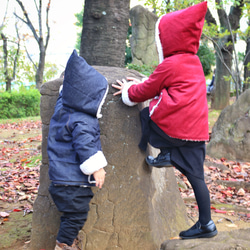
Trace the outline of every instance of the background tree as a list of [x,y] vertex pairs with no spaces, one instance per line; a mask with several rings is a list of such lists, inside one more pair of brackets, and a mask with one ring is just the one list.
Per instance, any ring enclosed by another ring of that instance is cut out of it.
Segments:
[[98,0],[94,1],[90,0],[85,0],[83,19],[83,24],[81,41],[80,54],[90,65],[115,66],[120,67],[124,67],[125,55],[126,40],[128,28],[130,0],[117,1],[103,0]]
[[244,78],[243,91],[244,91],[249,88],[250,88],[250,3],[246,3],[246,12],[248,17],[247,21],[248,23],[248,27],[246,31],[243,39],[246,41],[246,48],[244,62]]
[[34,1],[35,6],[37,11],[38,19],[38,29],[36,29],[31,21],[28,13],[22,2],[23,1],[17,0],[16,1],[20,7],[23,13],[24,17],[22,18],[15,13],[14,13],[17,18],[18,18],[29,27],[39,47],[39,60],[38,65],[34,64],[34,65],[36,69],[36,86],[39,90],[41,88],[40,87],[43,82],[43,76],[45,64],[46,49],[47,49],[50,36],[49,17],[49,13],[51,0],[48,0],[47,6],[46,9],[46,35],[45,37],[43,32],[42,17],[42,0],[39,0],[37,5],[37,1],[35,0]]
[[[217,35],[212,35],[214,41],[216,53],[216,68],[215,85],[215,89],[212,93],[212,98],[211,107],[214,109],[223,109],[229,104],[230,96],[230,79],[235,76],[229,71],[233,72],[232,71],[232,64],[233,54],[236,61],[237,66],[237,56],[235,52],[235,44],[237,31],[239,30],[240,19],[242,15],[242,9],[244,5],[244,0],[236,1],[234,3],[230,8],[229,14],[227,14],[223,6],[223,2],[220,0],[215,0],[216,7],[219,19],[219,25],[216,26],[217,23],[215,18],[214,18],[209,9],[205,19],[212,29],[218,31]],[[240,83],[240,75],[238,69],[235,73],[236,77],[236,84]],[[236,89],[238,86],[236,85]]]
[[[15,49],[15,53],[11,53],[11,56],[8,49],[8,38],[6,34],[4,34],[4,28],[7,14],[9,1],[7,1],[6,8],[4,16],[3,21],[0,27],[0,38],[2,39],[3,45],[2,47],[3,51],[3,69],[2,67],[3,73],[3,79],[6,84],[6,91],[12,92],[11,91],[11,81],[15,79],[17,62],[18,60],[20,48],[20,37],[18,32],[17,23],[15,23],[15,28],[17,37],[16,42],[16,49],[13,48],[14,51]],[[11,68],[13,70],[10,70],[10,66]],[[8,59],[12,58],[11,59],[11,60]]]

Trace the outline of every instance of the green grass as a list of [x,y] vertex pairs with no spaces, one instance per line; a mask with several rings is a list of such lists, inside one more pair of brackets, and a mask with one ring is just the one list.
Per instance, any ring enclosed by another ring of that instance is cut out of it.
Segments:
[[39,116],[34,116],[36,117],[32,117],[18,118],[4,119],[0,119],[0,124],[13,123],[21,122],[26,121],[37,121],[41,119],[41,117]]
[[30,162],[28,163],[23,163],[23,166],[27,168],[37,167],[37,166],[41,165],[42,156],[41,154],[39,155],[34,156],[27,160],[28,161]]
[[208,114],[209,128],[209,130],[211,130],[218,118],[221,112],[221,110],[210,110]]

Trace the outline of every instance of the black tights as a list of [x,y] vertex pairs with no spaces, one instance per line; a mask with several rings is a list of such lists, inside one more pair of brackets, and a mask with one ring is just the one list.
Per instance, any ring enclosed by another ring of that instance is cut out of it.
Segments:
[[209,191],[206,184],[204,180],[196,177],[190,174],[186,173],[186,176],[188,180],[192,186],[195,196],[199,211],[199,220],[202,225],[206,225],[211,219],[210,200],[210,198]]

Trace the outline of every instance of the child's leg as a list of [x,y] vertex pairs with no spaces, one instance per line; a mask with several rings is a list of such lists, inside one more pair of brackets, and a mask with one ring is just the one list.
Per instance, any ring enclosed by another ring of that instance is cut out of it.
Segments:
[[206,184],[204,180],[196,177],[192,175],[187,173],[186,176],[191,185],[192,185],[199,210],[199,220],[201,224],[205,225],[211,220],[210,199],[209,191]]
[[57,241],[61,242],[59,243],[64,243],[70,246],[73,244],[74,238],[75,240],[79,232],[83,227],[87,218],[88,212],[70,213],[65,212],[61,217],[61,221],[59,231],[57,237]]
[[88,213],[89,209],[89,202],[93,197],[93,193],[90,187],[70,186],[58,186],[51,184],[49,188],[49,191],[58,210],[64,214],[61,217],[61,221],[59,231],[57,237],[58,242],[67,244],[68,246],[72,245],[74,240],[77,236],[79,232],[82,228],[87,218]]
[[179,236],[183,239],[207,238],[213,237],[218,234],[216,227],[214,223],[211,219],[210,202],[209,192],[204,180],[196,177],[190,174],[186,175],[194,191],[199,210],[199,219],[196,224],[192,226],[192,227],[185,231],[180,232]]

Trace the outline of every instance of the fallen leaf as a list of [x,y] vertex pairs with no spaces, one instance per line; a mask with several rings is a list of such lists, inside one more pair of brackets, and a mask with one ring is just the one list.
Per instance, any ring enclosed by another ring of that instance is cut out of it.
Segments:
[[237,193],[238,196],[244,196],[245,194],[245,192],[243,188],[240,188],[238,192]]
[[234,228],[236,228],[239,227],[235,224],[226,224],[227,227]]
[[0,212],[0,217],[3,217],[4,218],[9,216],[9,213],[4,212]]
[[217,213],[220,213],[225,214],[228,212],[224,210],[215,209],[217,210],[213,210]]

